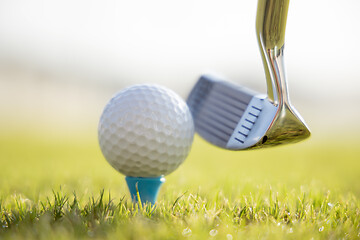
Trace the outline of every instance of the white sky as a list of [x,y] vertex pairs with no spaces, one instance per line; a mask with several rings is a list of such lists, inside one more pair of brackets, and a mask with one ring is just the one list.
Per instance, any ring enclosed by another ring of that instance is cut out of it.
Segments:
[[[180,1],[162,0],[96,0],[1,0],[0,5],[0,65],[14,64],[52,72],[74,74],[101,82],[115,81],[119,86],[143,82],[154,82],[166,85],[185,97],[200,73],[212,71],[222,74],[239,83],[265,91],[265,82],[255,34],[255,19],[257,0],[224,0],[220,1],[208,0],[184,0]],[[360,0],[290,0],[286,37],[286,66],[291,97],[299,105],[315,107],[330,106],[337,110],[345,103],[356,113],[360,113],[357,103],[359,99],[360,79],[360,51],[358,42],[360,37]],[[4,84],[7,79],[0,79]],[[328,111],[329,116],[333,113]]]

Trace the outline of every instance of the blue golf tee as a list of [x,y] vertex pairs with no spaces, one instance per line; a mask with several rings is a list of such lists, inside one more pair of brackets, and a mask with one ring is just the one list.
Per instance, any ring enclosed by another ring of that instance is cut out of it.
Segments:
[[127,176],[125,179],[127,183],[130,193],[133,202],[137,203],[139,199],[138,198],[138,192],[139,194],[140,200],[142,204],[149,203],[153,204],[154,205],[157,199],[158,193],[161,186],[165,181],[165,179],[163,176],[159,177],[152,178],[132,177]]

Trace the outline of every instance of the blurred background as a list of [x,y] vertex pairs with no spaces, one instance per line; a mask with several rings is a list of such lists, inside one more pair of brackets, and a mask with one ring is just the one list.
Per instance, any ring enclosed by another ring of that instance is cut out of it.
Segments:
[[[200,74],[211,72],[220,74],[237,83],[265,92],[265,80],[255,34],[255,18],[257,1],[234,1],[193,0],[176,1],[156,0],[152,1],[138,0],[133,1],[113,0],[96,1],[92,0],[56,0],[52,1],[38,0],[2,0],[0,4],[0,117],[2,131],[25,130],[31,128],[46,129],[47,134],[73,134],[77,132],[96,131],[97,123],[103,107],[112,95],[124,87],[135,83],[157,83],[169,87],[185,98]],[[286,66],[292,102],[303,116],[314,133],[312,137],[317,137],[319,132],[331,134],[359,131],[360,110],[358,106],[360,81],[360,66],[358,40],[360,36],[360,2],[356,0],[338,1],[334,0],[290,1],[286,37]]]
[[[168,86],[185,99],[201,73],[215,72],[235,82],[266,93],[265,79],[255,33],[255,20],[257,1],[223,0],[184,0],[180,1],[158,0],[148,1],[96,0],[1,0],[0,5],[0,169],[0,199],[17,191],[37,199],[42,194],[51,194],[51,189],[66,185],[72,190],[91,193],[103,188],[111,188],[120,196],[127,193],[124,179],[104,160],[97,143],[97,124],[103,108],[112,95],[128,85],[140,83],[155,83]],[[360,1],[356,0],[291,0],[289,10],[286,35],[286,68],[292,102],[311,128],[313,137],[303,143],[266,150],[243,152],[230,152],[215,148],[196,137],[189,158],[180,168],[168,177],[163,193],[174,194],[171,200],[188,190],[196,193],[201,185],[205,194],[221,188],[227,195],[242,194],[247,191],[256,191],[258,184],[276,186],[283,183],[288,189],[314,185],[314,189],[341,189],[343,193],[352,192],[360,195],[360,186],[355,184],[359,178],[360,166],[359,157],[360,109],[358,105],[360,84],[360,65],[358,41],[360,36]]]

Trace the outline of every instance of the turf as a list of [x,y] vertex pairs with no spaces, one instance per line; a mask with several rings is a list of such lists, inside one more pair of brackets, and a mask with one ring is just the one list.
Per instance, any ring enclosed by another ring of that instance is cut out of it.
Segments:
[[313,136],[313,138],[303,143],[270,149],[241,152],[226,151],[213,147],[196,136],[193,147],[188,159],[177,171],[166,177],[167,182],[163,185],[156,206],[131,204],[124,177],[111,168],[102,157],[95,134],[77,134],[66,136],[39,134],[34,132],[24,133],[5,132],[0,137],[0,164],[1,168],[0,183],[0,239],[79,239],[83,238],[152,239],[356,239],[360,238],[360,183],[359,140],[338,141],[334,138]]

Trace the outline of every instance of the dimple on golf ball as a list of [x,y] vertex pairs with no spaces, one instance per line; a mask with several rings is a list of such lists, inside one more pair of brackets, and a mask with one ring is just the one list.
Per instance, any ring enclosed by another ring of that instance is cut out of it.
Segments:
[[162,86],[147,84],[130,86],[116,94],[108,103],[105,107],[101,116],[98,129],[99,144],[103,154],[108,162],[117,170],[126,176],[139,177],[155,177],[168,174],[174,171],[186,158],[190,150],[193,141],[194,131],[194,123],[189,109],[185,102],[175,93],[171,90]]

